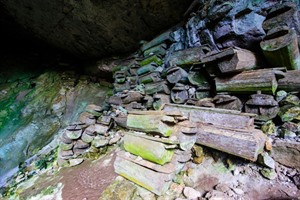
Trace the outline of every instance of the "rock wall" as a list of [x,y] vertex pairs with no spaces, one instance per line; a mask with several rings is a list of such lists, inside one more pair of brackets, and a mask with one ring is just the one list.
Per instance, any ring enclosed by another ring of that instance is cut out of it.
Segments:
[[124,0],[120,1],[96,1],[92,0],[80,1],[74,1],[70,0],[66,1],[37,1],[39,0],[29,1],[1,0],[0,4],[8,14],[10,16],[27,31],[36,37],[49,44],[81,57],[96,57],[127,52],[133,50],[138,47],[139,40],[147,38],[159,33],[160,31],[168,28],[179,22],[182,18],[183,14],[191,3],[191,0],[185,1],[176,0],[174,1],[163,0],[147,1]]
[[[80,76],[71,71],[63,72],[49,71],[47,72],[39,71],[28,73],[16,68],[14,72],[9,73],[8,69],[6,73],[1,73],[0,98],[0,176],[35,154],[50,141],[52,140],[59,130],[78,118],[80,112],[82,112],[88,104],[93,103],[101,104],[110,90],[108,87],[101,86],[98,82],[91,82],[90,78],[82,75]],[[9,63],[5,67],[10,68]]]

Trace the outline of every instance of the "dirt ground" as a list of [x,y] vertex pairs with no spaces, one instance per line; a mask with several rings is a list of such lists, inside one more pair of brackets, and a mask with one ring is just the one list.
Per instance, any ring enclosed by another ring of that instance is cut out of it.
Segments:
[[57,185],[58,183],[62,183],[63,185],[62,191],[60,195],[58,195],[62,197],[53,196],[53,200],[60,198],[68,200],[98,200],[101,194],[107,186],[109,186],[111,182],[113,182],[117,175],[114,171],[113,163],[116,157],[116,151],[114,150],[107,154],[103,157],[93,162],[89,161],[85,161],[81,164],[77,166],[68,168],[63,168],[57,173],[52,174],[48,172],[39,176],[32,186],[25,190],[19,196],[26,199],[29,197],[37,195],[48,187]]
[[[262,168],[256,163],[246,162],[240,159],[235,160],[234,169],[229,169],[224,159],[215,159],[210,156],[206,156],[201,164],[195,164],[191,162],[187,163],[186,168],[186,179],[193,183],[193,188],[200,192],[203,196],[210,192],[215,191],[216,185],[221,184],[225,184],[233,191],[239,191],[238,193],[234,193],[231,199],[255,200],[276,199],[299,199],[300,195],[300,191],[286,174],[277,173],[278,177],[273,180],[264,179],[258,171]],[[98,200],[101,194],[115,179],[117,175],[114,171],[113,163],[115,161],[117,149],[114,149],[98,160],[94,161],[85,161],[80,165],[74,167],[61,169],[59,172],[54,172],[55,176],[49,172],[41,175],[35,180],[33,185],[24,191],[20,196],[26,199],[39,193],[50,185],[56,185],[61,182],[63,186],[59,194],[51,198],[54,200],[60,199],[67,200]],[[277,164],[275,169],[279,171],[284,168],[286,171],[293,170]]]

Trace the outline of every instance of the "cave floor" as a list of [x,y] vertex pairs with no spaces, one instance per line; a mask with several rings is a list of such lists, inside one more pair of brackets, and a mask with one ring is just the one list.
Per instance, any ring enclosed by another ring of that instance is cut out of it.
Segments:
[[[232,158],[233,167],[229,167],[225,160],[229,159],[222,153],[217,159],[211,155],[206,155],[201,164],[195,164],[191,162],[187,163],[185,169],[185,174],[182,178],[185,185],[192,183],[194,189],[201,192],[202,196],[209,193],[212,195],[220,195],[215,189],[217,185],[226,184],[233,192],[231,199],[297,199],[300,195],[300,191],[286,175],[278,173],[278,177],[273,180],[268,180],[262,177],[259,171],[262,168],[255,163],[246,162],[237,158]],[[20,199],[56,199],[79,200],[85,199],[88,200],[95,200],[100,198],[101,194],[109,185],[113,183],[117,175],[114,171],[113,165],[118,148],[114,148],[98,160],[92,161],[85,160],[84,163],[74,167],[64,168],[58,171],[47,171],[24,182],[18,187]],[[51,186],[57,189],[50,192],[52,194],[47,194],[47,189]],[[292,170],[277,164],[277,172],[284,167],[287,171]]]
[[[93,200],[99,199],[102,192],[113,182],[117,175],[114,171],[113,165],[116,155],[116,150],[112,150],[101,158],[97,160],[93,161],[86,160],[81,164],[77,166],[66,168],[62,168],[60,171],[51,173],[49,171],[40,175],[35,179],[33,184],[26,184],[31,186],[23,190],[20,194],[20,199],[28,199],[29,197],[33,197],[45,199],[55,199],[80,200],[84,199]],[[45,192],[49,186],[58,187],[59,184],[62,185],[61,189],[46,197]]]

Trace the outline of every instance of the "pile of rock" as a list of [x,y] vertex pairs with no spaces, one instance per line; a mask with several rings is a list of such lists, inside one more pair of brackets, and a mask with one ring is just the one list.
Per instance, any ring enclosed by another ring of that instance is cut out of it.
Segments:
[[74,166],[79,164],[84,161],[84,156],[92,158],[100,155],[106,152],[108,146],[117,143],[121,138],[120,134],[110,130],[112,129],[114,124],[111,116],[106,113],[102,112],[103,110],[100,106],[92,105],[87,106],[84,112],[80,114],[79,118],[79,122],[76,122],[70,125],[66,128],[61,136],[60,141],[58,157],[58,161],[60,166]]
[[[207,9],[205,20],[201,13],[203,9],[188,21],[186,26],[165,32],[149,42],[143,42],[139,52],[128,61],[128,65],[114,67],[114,95],[109,98],[108,102],[116,113],[114,119],[119,126],[160,136],[152,137],[134,134],[126,137],[124,142],[126,153],[119,155],[115,165],[116,171],[127,178],[159,195],[165,191],[164,187],[155,182],[149,182],[144,173],[138,174],[130,168],[138,168],[138,171],[143,171],[143,166],[149,174],[149,165],[157,169],[157,165],[164,165],[173,159],[160,163],[145,156],[145,152],[155,153],[156,148],[145,149],[148,143],[156,142],[153,146],[165,146],[160,156],[167,154],[173,149],[179,149],[190,154],[193,144],[197,143],[254,161],[258,160],[265,168],[260,173],[267,178],[272,179],[276,178],[275,163],[269,154],[277,146],[272,147],[272,138],[267,139],[266,135],[276,133],[272,136],[287,138],[292,138],[298,144],[292,145],[296,152],[299,148],[300,113],[298,93],[300,88],[300,69],[298,43],[299,33],[297,7],[294,3],[288,2],[268,8],[263,6],[270,6],[275,4],[269,2],[261,5],[261,11],[257,7],[233,7],[227,3],[213,6],[221,9]],[[231,34],[237,34],[229,31],[226,38],[216,35],[220,30],[213,35],[212,31],[218,28],[223,30],[226,25],[222,24],[227,17],[234,16],[240,23],[252,16],[261,15],[262,11],[265,15],[259,21],[261,26],[259,30],[264,33],[259,38],[245,37],[247,45],[255,40],[257,47],[261,49],[263,53],[253,53],[248,45],[235,46],[234,44],[242,44],[235,39],[230,43]],[[284,25],[279,22],[283,19],[288,21],[289,17],[293,22]],[[260,130],[254,129],[254,122],[257,127],[261,127],[266,136]],[[169,179],[159,177],[158,180],[164,180],[167,184]],[[135,158],[130,154],[141,157],[147,161]],[[159,186],[159,188],[151,189],[150,185]],[[176,139],[170,141],[168,137]],[[184,106],[179,104],[184,104],[192,106]],[[142,185],[147,182],[147,186]]]

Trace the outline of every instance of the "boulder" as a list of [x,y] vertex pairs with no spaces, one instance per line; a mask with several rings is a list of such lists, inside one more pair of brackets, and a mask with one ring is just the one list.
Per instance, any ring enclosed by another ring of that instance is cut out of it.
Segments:
[[287,140],[283,140],[276,139],[273,143],[273,149],[271,153],[271,157],[277,162],[286,166],[295,168],[300,169],[300,143],[295,141]]
[[199,199],[197,198],[201,197],[201,193],[190,187],[185,187],[183,191],[185,197],[187,197],[189,199]]

